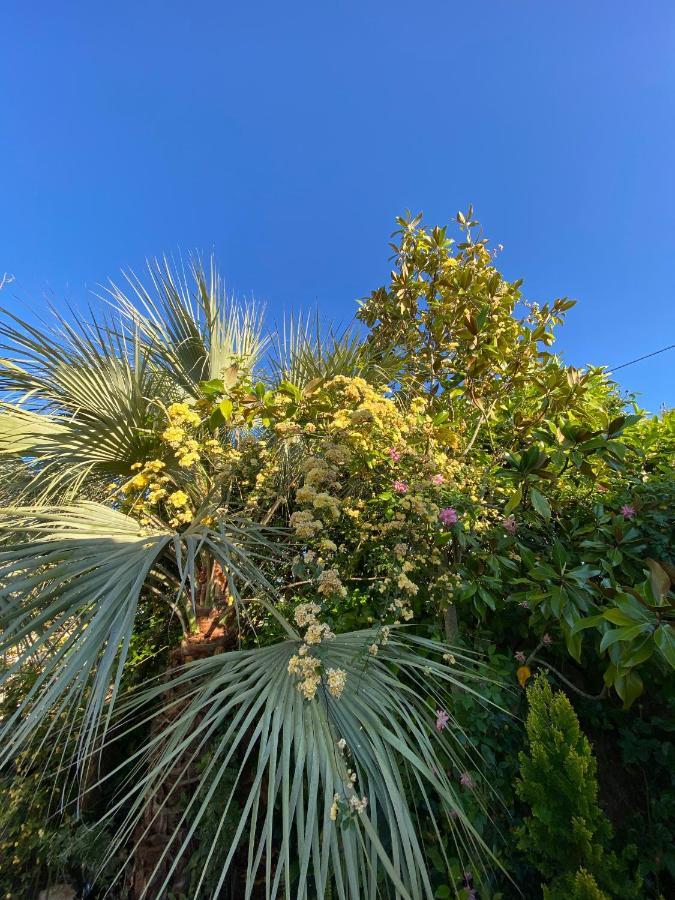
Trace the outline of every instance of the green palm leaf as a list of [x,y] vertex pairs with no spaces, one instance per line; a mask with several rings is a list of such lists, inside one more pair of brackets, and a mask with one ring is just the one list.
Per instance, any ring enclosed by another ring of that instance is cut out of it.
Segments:
[[[232,652],[192,663],[167,683],[153,687],[125,700],[118,709],[124,720],[153,717],[158,703],[175,707],[172,722],[120,768],[132,765],[143,774],[108,813],[111,818],[126,809],[126,817],[110,849],[109,859],[133,838],[141,821],[150,829],[152,819],[163,814],[157,796],[168,802],[181,786],[181,779],[207,749],[210,762],[200,773],[182,817],[156,865],[157,873],[165,859],[172,861],[164,881],[150,884],[144,895],[161,896],[195,837],[215,797],[219,797],[220,820],[193,896],[218,896],[231,868],[239,841],[248,840],[245,898],[250,898],[256,878],[263,870],[268,898],[338,897],[342,900],[360,900],[384,895],[413,900],[433,897],[422,830],[440,835],[441,823],[453,836],[460,854],[475,861],[490,855],[464,815],[453,770],[462,771],[474,764],[451,724],[442,734],[434,730],[435,706],[449,701],[451,687],[475,692],[467,668],[450,668],[440,659],[447,646],[397,633],[375,658],[366,652],[376,635],[374,631],[342,634],[318,648],[324,665],[345,669],[348,684],[338,700],[323,687],[314,701],[305,701],[287,671],[289,659],[297,650],[298,642],[289,641],[262,649]],[[359,813],[346,814],[352,796],[367,796],[367,808]],[[335,793],[342,797],[340,817],[333,822],[330,812]],[[219,835],[228,821],[235,835],[224,844]],[[226,769],[236,769],[235,783],[224,786]],[[240,784],[245,771],[252,773],[252,784]],[[241,797],[242,809],[238,817],[234,813],[236,797]],[[343,738],[349,750],[343,753],[337,743]],[[458,656],[460,667],[471,660]],[[357,774],[353,786],[348,768]]]
[[[178,599],[194,597],[198,553],[207,552],[220,563],[227,576],[231,596],[242,607],[247,592],[258,591],[258,600],[270,607],[268,596],[273,589],[260,564],[270,562],[279,552],[259,527],[235,520],[213,528],[196,525],[179,534],[163,528],[142,528],[134,519],[96,503],[84,502],[71,507],[6,508],[0,528],[0,653],[11,661],[0,674],[0,689],[27,666],[36,669],[36,681],[13,714],[0,727],[0,766],[16,755],[46,722],[50,723],[45,741],[65,713],[68,728],[77,717],[79,758],[84,760],[108,719],[118,692],[131,638],[139,598],[160,562],[175,568]],[[85,711],[80,717],[77,711],[82,703]]]
[[395,371],[394,360],[387,355],[377,351],[360,336],[354,326],[325,332],[318,314],[311,316],[292,316],[284,322],[281,333],[277,335],[273,351],[269,362],[273,377],[277,382],[286,381],[301,388],[318,379],[329,379],[338,376],[361,377],[374,384],[389,383]]
[[110,327],[82,325],[78,330],[57,316],[55,327],[39,329],[6,312],[0,327],[0,349],[13,355],[13,359],[0,360],[0,392],[15,399],[0,406],[0,457],[30,459],[34,477],[21,496],[33,494],[43,500],[73,499],[88,480],[101,484],[112,475],[127,474],[134,463],[151,457],[155,440],[148,427],[155,408],[150,399],[161,395],[161,381],[153,370],[137,336],[126,339],[116,335]]
[[175,388],[192,397],[201,397],[199,382],[222,377],[224,372],[235,365],[241,373],[251,374],[268,340],[262,334],[262,311],[253,303],[241,306],[227,296],[221,277],[212,260],[208,274],[198,259],[192,259],[188,272],[164,259],[149,264],[148,269],[151,287],[147,287],[139,276],[131,272],[126,275],[130,298],[117,284],[112,284],[109,291],[114,305],[143,337],[158,368],[170,378]]

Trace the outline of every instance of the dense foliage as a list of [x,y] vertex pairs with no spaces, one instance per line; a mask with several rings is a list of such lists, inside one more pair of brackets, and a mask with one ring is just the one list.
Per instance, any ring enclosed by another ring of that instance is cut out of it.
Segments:
[[[129,896],[253,896],[264,887],[287,896],[506,897],[518,894],[590,897],[664,896],[675,874],[669,822],[674,804],[669,736],[675,663],[673,526],[675,414],[647,418],[600,367],[571,368],[552,352],[556,334],[573,302],[531,303],[502,275],[470,212],[457,218],[463,239],[455,245],[444,228],[425,229],[418,217],[398,220],[391,282],[364,298],[358,313],[364,332],[334,333],[297,319],[283,338],[263,335],[260,316],[226,302],[217,274],[193,267],[193,285],[161,263],[151,270],[152,293],[132,277],[131,298],[111,287],[115,317],[80,327],[63,322],[51,334],[4,316],[0,387],[7,396],[0,415],[4,510],[0,539],[0,652],[4,654],[1,762],[18,776],[0,819],[5,841],[0,884],[10,896],[27,896],[32,876],[91,879]],[[61,806],[67,835],[58,863],[45,835]],[[570,700],[540,680],[523,695],[536,668],[547,671]],[[635,845],[633,855],[610,850],[613,818],[616,846]],[[14,840],[23,823],[31,838]]]
[[612,836],[611,825],[598,805],[596,765],[588,740],[580,731],[578,719],[567,697],[560,692],[554,697],[547,681],[541,674],[527,692],[529,709],[526,722],[528,753],[519,753],[520,771],[517,792],[520,799],[531,809],[516,832],[519,846],[537,870],[548,879],[553,879],[550,894],[568,896],[574,891],[573,884],[579,876],[589,885],[597,880],[611,892],[610,896],[640,897],[640,883],[628,884],[616,856],[607,850]]

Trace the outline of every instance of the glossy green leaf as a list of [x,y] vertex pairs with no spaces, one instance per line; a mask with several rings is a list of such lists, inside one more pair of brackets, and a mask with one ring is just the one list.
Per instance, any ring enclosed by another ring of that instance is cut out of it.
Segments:
[[540,516],[547,521],[549,521],[551,517],[551,509],[548,500],[534,487],[530,489],[530,499],[533,507]]

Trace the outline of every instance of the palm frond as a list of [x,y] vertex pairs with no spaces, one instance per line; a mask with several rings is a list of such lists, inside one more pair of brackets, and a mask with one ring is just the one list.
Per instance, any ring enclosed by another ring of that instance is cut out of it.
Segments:
[[[153,686],[124,701],[119,710],[123,721],[156,715],[157,704],[174,706],[171,724],[122,765],[144,773],[119,799],[108,815],[127,814],[110,851],[110,859],[137,834],[140,821],[149,829],[153,819],[164,812],[158,796],[169,802],[182,783],[177,768],[186,774],[207,749],[210,761],[192,784],[189,802],[154,871],[159,872],[165,859],[171,862],[164,883],[148,883],[153,896],[162,896],[216,796],[221,820],[206,854],[207,860],[192,897],[220,895],[240,842],[248,840],[245,898],[249,898],[262,868],[269,900],[334,896],[342,900],[393,896],[410,900],[433,897],[424,834],[437,835],[442,855],[441,828],[453,835],[459,853],[473,862],[490,856],[464,814],[456,775],[476,763],[451,725],[441,734],[434,727],[436,705],[450,705],[450,688],[475,692],[467,665],[472,661],[455,651],[457,666],[451,669],[440,659],[449,647],[396,633],[374,658],[366,648],[377,638],[374,630],[341,634],[318,649],[324,666],[342,668],[347,674],[346,688],[338,700],[323,687],[312,702],[305,701],[287,671],[290,657],[297,652],[298,642],[289,641],[261,649],[233,652],[191,663],[167,684]],[[226,821],[236,831],[226,845],[218,838]],[[367,797],[367,807],[360,812],[350,811],[353,798]],[[335,795],[340,798],[338,820],[331,817]],[[252,773],[253,783],[241,786],[243,772]],[[237,771],[233,784],[224,778],[227,769]],[[238,818],[235,810],[237,797],[244,804]],[[349,751],[339,749],[343,739]]]
[[362,377],[375,385],[391,381],[392,362],[387,355],[377,352],[360,335],[355,326],[325,331],[317,312],[312,316],[295,315],[286,320],[276,338],[274,350],[270,358],[270,367],[276,382],[287,381],[302,388],[316,379],[328,380],[337,376]]
[[184,267],[174,266],[165,258],[148,264],[150,285],[146,286],[141,278],[133,272],[125,274],[131,297],[117,284],[111,284],[109,292],[113,304],[143,336],[159,369],[167,373],[177,387],[189,396],[200,397],[199,382],[222,377],[223,372],[235,365],[242,374],[252,374],[267,341],[262,332],[262,311],[253,301],[243,306],[228,297],[222,280],[212,259],[208,273],[198,259],[191,260],[188,273]]
[[159,382],[148,363],[147,355],[137,338],[120,336],[109,323],[82,325],[77,329],[55,314],[55,325],[39,329],[5,311],[0,326],[0,350],[11,355],[0,362],[0,394],[4,393],[7,399],[0,408],[0,457],[25,459],[31,462],[34,478],[30,486],[35,496],[47,501],[75,498],[83,484],[90,478],[100,481],[115,475],[127,474],[134,463],[151,457],[155,440],[148,427],[153,411],[152,400],[159,393]]
[[[179,534],[163,528],[142,528],[133,518],[96,503],[84,502],[68,507],[5,508],[0,526],[0,652],[10,663],[0,674],[0,689],[26,667],[34,667],[37,679],[12,716],[0,725],[0,766],[16,755],[47,722],[67,721],[69,729],[77,717],[79,759],[84,759],[107,722],[118,693],[131,638],[139,597],[160,561],[168,561],[177,573],[177,600],[186,597],[194,602],[199,553],[205,552],[217,559],[226,575],[231,596],[240,607],[252,592],[268,608],[273,587],[262,568],[277,556],[276,544],[257,526],[242,522],[224,522],[214,529],[199,524]],[[77,709],[85,705],[81,719]]]

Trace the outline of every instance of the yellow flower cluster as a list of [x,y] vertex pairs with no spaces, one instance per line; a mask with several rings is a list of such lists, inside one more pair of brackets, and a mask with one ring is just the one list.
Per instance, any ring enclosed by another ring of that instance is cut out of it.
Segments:
[[344,690],[346,683],[346,673],[344,670],[337,668],[328,668],[326,672],[327,687],[330,694],[337,699],[340,698]]
[[188,495],[183,490],[177,490],[166,498],[167,505],[173,510],[173,515],[169,523],[174,527],[191,522],[193,518],[194,514],[191,508]]
[[410,430],[410,424],[402,414],[394,401],[386,397],[362,378],[349,378],[345,376],[337,376],[325,385],[325,392],[336,400],[336,408],[329,413],[326,429],[328,433],[341,438],[340,443],[344,443],[348,452],[381,452],[389,446],[395,446],[404,442]]
[[347,591],[340,579],[337,569],[324,569],[319,576],[319,581],[318,592],[322,595],[344,597],[347,595]]
[[323,527],[323,523],[319,520],[314,518],[311,512],[306,510],[298,510],[293,513],[290,518],[290,525],[294,530],[298,538],[302,540],[310,539],[316,536]]
[[191,427],[195,428],[201,424],[201,418],[196,411],[184,403],[173,403],[167,409],[169,425],[162,433],[162,438],[174,451],[181,467],[190,468],[200,461],[200,444],[195,438],[191,437],[187,429]]
[[[319,622],[317,617],[321,610],[320,605],[312,602],[298,604],[295,610],[294,617],[298,627],[305,629],[304,642],[299,649],[299,653],[289,659],[288,673],[299,678],[297,688],[307,700],[313,699],[321,679],[321,661],[310,654],[310,647],[335,636],[327,624]],[[342,669],[330,668],[326,671],[327,688],[333,697],[340,698],[346,682],[346,673]]]
[[[305,644],[317,644],[326,639],[330,639],[334,637],[328,625],[319,622],[317,615],[321,612],[321,608],[317,603],[301,603],[295,608],[294,617],[298,627],[306,629],[304,638]],[[301,649],[301,653],[306,653],[307,649],[305,645]]]
[[135,463],[130,467],[136,473],[118,488],[111,484],[111,488],[118,490],[125,496],[126,500],[140,516],[141,523],[146,524],[150,515],[159,500],[166,496],[167,490],[166,485],[172,480],[162,472],[166,465],[160,460],[151,460],[144,463]]
[[167,408],[167,413],[172,424],[178,425],[185,424],[193,426],[198,426],[201,422],[201,418],[197,412],[185,403],[173,403]]
[[299,680],[297,686],[298,691],[303,694],[305,700],[313,700],[321,680],[321,665],[320,660],[315,657],[304,655],[293,655],[289,661],[288,668],[288,673],[293,676],[297,676]]

